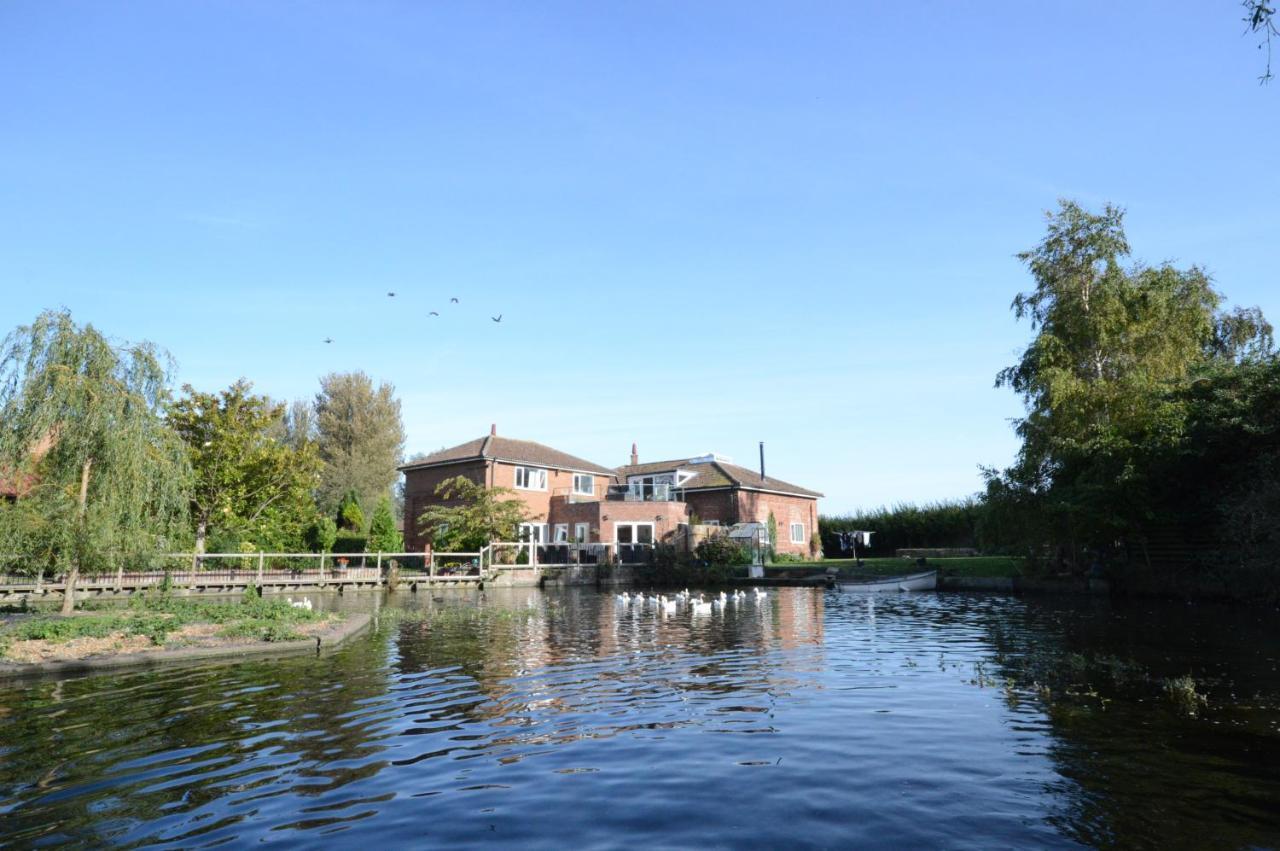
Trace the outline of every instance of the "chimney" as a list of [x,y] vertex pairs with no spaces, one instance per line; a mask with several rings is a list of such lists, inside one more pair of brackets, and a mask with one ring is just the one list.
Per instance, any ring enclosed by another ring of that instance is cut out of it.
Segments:
[[634,466],[639,464],[638,455],[637,444],[633,442],[631,449],[630,465]]
[[492,424],[491,423],[491,428],[490,435],[492,436],[496,436],[497,434],[496,427],[496,423]]
[[760,460],[760,477],[763,482],[766,479],[765,470],[765,458],[764,443],[762,440],[759,444]]

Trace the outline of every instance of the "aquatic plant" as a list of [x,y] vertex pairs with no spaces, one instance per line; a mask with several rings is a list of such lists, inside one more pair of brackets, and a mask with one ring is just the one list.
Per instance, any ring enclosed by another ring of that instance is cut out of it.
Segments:
[[1181,711],[1190,716],[1196,716],[1201,709],[1206,707],[1208,702],[1207,697],[1198,690],[1196,681],[1190,674],[1164,680],[1163,689],[1166,698]]

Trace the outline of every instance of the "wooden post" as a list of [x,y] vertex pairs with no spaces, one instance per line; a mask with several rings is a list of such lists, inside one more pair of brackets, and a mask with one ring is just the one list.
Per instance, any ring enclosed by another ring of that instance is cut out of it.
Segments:
[[117,568],[115,591],[118,595],[122,590],[122,581],[123,567],[121,563]]
[[257,584],[260,592],[263,583],[264,565],[264,553],[260,551],[257,568]]

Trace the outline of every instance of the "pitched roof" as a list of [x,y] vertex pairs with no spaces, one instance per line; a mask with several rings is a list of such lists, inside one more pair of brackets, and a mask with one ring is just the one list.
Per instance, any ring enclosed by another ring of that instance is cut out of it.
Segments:
[[496,435],[489,435],[429,455],[399,467],[401,471],[471,460],[494,460],[526,464],[558,469],[590,473],[612,477],[616,474],[613,470],[533,441],[516,440]]
[[641,475],[673,471],[679,469],[695,473],[694,477],[679,486],[685,490],[697,490],[728,487],[737,487],[752,490],[767,491],[819,499],[823,494],[771,477],[761,478],[758,472],[722,461],[714,461],[694,463],[679,459],[618,467],[618,476]]

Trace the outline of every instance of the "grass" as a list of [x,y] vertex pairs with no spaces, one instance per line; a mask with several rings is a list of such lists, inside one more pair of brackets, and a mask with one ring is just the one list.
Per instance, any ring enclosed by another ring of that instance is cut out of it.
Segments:
[[[792,570],[820,572],[832,567],[838,568],[842,574],[879,575],[900,575],[920,571],[914,560],[894,557],[864,558],[858,567],[853,559],[827,559],[796,564],[775,565],[766,569],[770,572]],[[945,575],[969,577],[1012,577],[1021,575],[1023,560],[1017,557],[999,556],[979,556],[973,557],[938,558],[928,559],[924,569],[937,569]]]
[[327,619],[324,614],[294,607],[284,600],[269,600],[247,593],[242,599],[235,601],[204,601],[158,595],[134,598],[126,607],[92,606],[81,612],[68,617],[45,613],[14,621],[0,628],[0,657],[20,641],[45,641],[61,644],[80,638],[95,638],[144,636],[155,646],[164,646],[170,635],[192,625],[217,625],[219,637],[254,639],[267,642],[292,640],[303,637],[297,627]]

